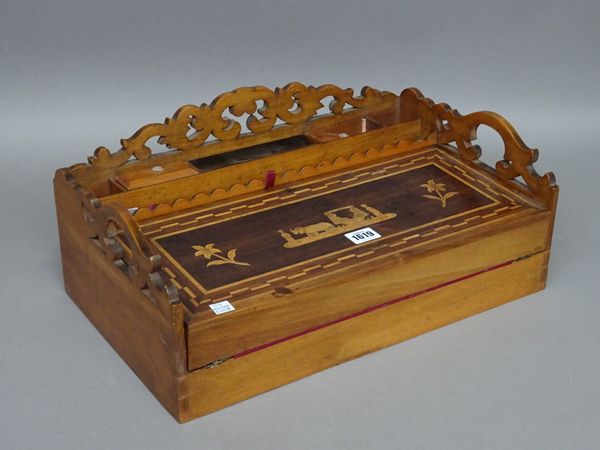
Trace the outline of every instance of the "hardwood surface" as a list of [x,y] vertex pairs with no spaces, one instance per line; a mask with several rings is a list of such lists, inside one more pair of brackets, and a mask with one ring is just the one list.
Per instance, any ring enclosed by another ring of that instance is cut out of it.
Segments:
[[[231,359],[214,368],[193,371],[182,381],[179,420],[185,422],[327,368],[407,339],[543,289],[545,285],[548,257],[548,252],[542,252],[532,257],[460,282],[448,287],[430,292],[357,317],[272,346],[243,357]],[[506,283],[517,278],[519,283]]]
[[[234,355],[332,322],[386,302],[399,296],[411,295],[432,286],[437,286],[503,263],[516,260],[543,250],[549,219],[548,214],[536,216],[524,215],[514,224],[507,218],[497,225],[505,227],[503,232],[495,231],[471,230],[478,238],[469,238],[467,232],[462,232],[452,238],[444,239],[443,250],[434,245],[414,249],[401,256],[392,254],[374,261],[364,261],[347,270],[330,273],[314,278],[312,282],[288,284],[286,289],[257,295],[236,303],[236,312],[216,316],[208,310],[191,319],[187,325],[188,355],[189,367],[201,367],[214,361],[226,359]],[[233,335],[230,330],[238,330]]]
[[[180,288],[180,298],[188,311],[187,331],[189,368],[197,368],[389,300],[390,295],[411,293],[435,282],[441,283],[506,261],[520,258],[543,250],[549,225],[548,213],[456,160],[449,152],[433,148],[255,197],[248,196],[221,206],[191,209],[185,213],[150,220],[141,227],[165,258],[168,276]],[[397,259],[411,257],[411,265],[416,265],[415,257],[432,241],[446,249],[459,233],[458,245],[468,248],[464,234],[477,232],[477,254],[450,252],[447,259],[430,260],[424,269],[436,275],[407,277]],[[369,216],[335,228],[326,214],[352,204],[360,213],[360,204],[389,216],[382,220]],[[370,225],[382,238],[356,247],[342,233]],[[228,300],[238,309],[233,314],[216,316],[207,305]],[[289,231],[304,226],[325,227],[322,237],[318,233],[312,238],[301,233],[298,241]],[[486,230],[500,235],[488,247],[482,244]],[[292,242],[302,242],[302,238],[309,242],[288,249],[289,242],[281,234],[288,234]],[[450,261],[471,258],[472,265],[463,262],[457,271]],[[444,191],[431,196],[429,180]],[[225,255],[232,251],[236,254],[230,262]],[[359,282],[354,284],[349,280],[360,274]],[[511,225],[526,222],[521,230]],[[519,243],[518,246],[506,246],[506,241]],[[325,279],[332,278],[332,290]],[[442,203],[443,195],[453,194]],[[320,288],[311,293],[316,282]]]
[[113,179],[123,191],[141,188],[195,175],[200,172],[187,162],[175,162],[162,165],[156,165],[148,168],[144,168],[131,173],[115,176]]
[[170,314],[167,318],[142,291],[127,280],[119,267],[105,257],[100,247],[89,238],[87,229],[77,193],[59,169],[54,181],[65,288],[70,297],[161,403],[173,416],[177,417],[179,408],[178,379],[186,373],[183,316],[183,307],[179,302],[170,306]]
[[[431,138],[415,141],[419,128],[418,122],[413,121],[322,144],[314,144],[296,151],[277,154],[236,165],[235,170],[227,167],[213,170],[148,189],[139,189],[108,195],[102,199],[104,203],[119,203],[129,207],[137,207],[141,210],[137,214],[147,216],[158,215],[175,210],[185,209],[193,206],[212,203],[219,200],[250,192],[258,192],[264,189],[264,178],[266,171],[275,170],[277,175],[277,184],[305,178],[311,173],[327,173],[346,167],[358,166],[366,160],[374,160],[389,152],[392,147],[397,154],[423,147],[424,143],[435,143]],[[148,205],[159,204],[156,210],[148,211]],[[206,144],[210,147],[217,144]]]
[[[165,262],[172,271],[179,273],[178,280],[187,279],[199,302],[223,300],[224,287],[231,284],[250,278],[255,285],[258,277],[263,282],[274,276],[273,271],[304,262],[307,267],[316,262],[330,263],[357,248],[342,234],[371,224],[387,240],[396,237],[389,249],[427,237],[447,234],[461,227],[470,226],[516,212],[533,205],[500,186],[493,186],[491,180],[482,177],[443,151],[431,149],[407,157],[395,158],[325,178],[320,177],[310,182],[290,185],[285,188],[256,196],[246,196],[234,202],[203,208],[194,208],[184,213],[166,216],[142,223],[142,230],[166,257]],[[219,249],[237,249],[237,255],[250,264],[244,266],[229,264],[208,268],[209,261],[196,257],[192,245],[214,244]],[[352,221],[347,225],[334,227],[326,213],[349,205],[373,207],[378,213],[395,215],[380,221],[371,214],[363,220]],[[305,233],[293,234],[292,229],[319,224],[326,227],[324,235],[308,242]],[[429,192],[427,183],[430,179],[442,184],[446,194],[454,194],[443,207],[436,195]],[[288,240],[307,243],[287,249]],[[195,301],[186,304],[193,312],[198,309]],[[330,254],[335,254],[335,258],[323,259]],[[228,300],[241,297],[229,295]]]
[[[104,147],[99,147],[90,159],[91,166],[108,167],[124,164],[132,155],[139,160],[149,159],[152,153],[150,149],[145,145],[150,138],[159,137],[161,144],[181,150],[193,150],[202,145],[211,135],[222,141],[233,140],[241,136],[242,126],[237,120],[222,117],[226,110],[236,117],[248,114],[246,125],[250,132],[257,134],[268,132],[275,126],[278,118],[288,124],[297,124],[307,122],[324,106],[320,101],[328,97],[333,99],[329,105],[329,112],[340,115],[346,105],[360,108],[387,105],[396,100],[396,96],[387,92],[381,92],[368,87],[363,88],[360,96],[355,96],[351,89],[343,89],[331,84],[314,87],[293,82],[280,89],[271,90],[262,86],[240,88],[219,96],[209,105],[187,105],[182,107],[170,118],[166,119],[164,124],[150,124],[141,128],[131,137],[122,141],[122,148],[116,152],[112,153]],[[263,108],[258,108],[257,102],[264,102]],[[189,134],[190,125],[196,132]]]
[[[169,232],[152,238],[160,248],[207,292],[234,286],[244,286],[245,279],[268,276],[286,267],[309,261],[313,262],[327,255],[357,248],[342,234],[369,226],[384,236],[427,226],[468,211],[491,205],[495,202],[461,183],[435,166],[429,165],[380,179],[330,192],[321,189],[322,195],[272,208],[268,197],[257,201],[271,208],[219,223],[213,212],[198,209],[191,215],[175,219],[179,225],[182,219],[187,221],[195,215],[211,215],[216,221],[204,226],[199,225],[175,231],[171,221],[161,223],[161,230]],[[245,261],[245,265],[228,264],[209,266],[214,261],[196,256],[192,246],[213,244],[220,250],[236,249],[238,259]],[[421,197],[428,191],[420,186],[432,179],[458,194],[443,209],[438,202]],[[331,188],[340,186],[340,177],[331,180]],[[248,199],[249,206],[256,203],[254,199]],[[323,182],[314,182],[318,186],[323,186]]]
[[[397,95],[365,87],[359,96],[330,84],[315,88],[293,83],[281,89],[243,88],[218,96],[210,105],[184,106],[163,124],[144,125],[114,153],[101,146],[87,163],[57,170],[54,182],[65,288],[84,313],[171,414],[179,421],[186,421],[331,366],[542,289],[545,282],[558,194],[552,173],[540,175],[533,168],[539,152],[526,146],[506,119],[488,111],[462,115],[444,103],[436,104],[412,87]],[[497,131],[505,146],[504,158],[491,169],[479,160],[482,150],[474,143],[479,126],[488,126]],[[368,226],[382,237],[359,245],[352,244],[343,234]],[[216,316],[209,305],[227,300],[236,310]],[[172,151],[152,154],[146,142],[155,138]],[[273,149],[300,136],[303,143],[277,152]],[[326,98],[333,98],[328,115],[319,115]],[[238,118],[246,116],[249,133],[243,133]]]

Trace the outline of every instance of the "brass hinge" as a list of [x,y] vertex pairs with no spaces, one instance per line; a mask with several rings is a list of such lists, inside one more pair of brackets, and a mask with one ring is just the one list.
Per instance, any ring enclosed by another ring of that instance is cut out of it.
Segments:
[[214,368],[220,365],[224,362],[231,358],[221,358],[223,359],[218,359],[202,367],[203,368],[209,369]]

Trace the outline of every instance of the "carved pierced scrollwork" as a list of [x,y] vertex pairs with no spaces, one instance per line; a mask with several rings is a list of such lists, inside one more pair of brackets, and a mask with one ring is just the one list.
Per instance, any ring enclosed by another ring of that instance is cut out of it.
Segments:
[[405,118],[421,118],[422,122],[423,133],[436,131],[438,135],[438,142],[446,144],[455,143],[461,158],[467,161],[477,161],[481,155],[481,148],[472,142],[477,139],[477,130],[479,126],[484,125],[494,129],[500,136],[504,144],[504,159],[496,162],[495,166],[499,179],[510,182],[520,176],[530,191],[547,205],[551,204],[556,194],[555,178],[552,171],[540,176],[532,165],[538,160],[539,153],[537,149],[530,148],[525,144],[511,124],[501,116],[490,111],[475,112],[463,116],[456,110],[444,103],[435,104],[432,100],[423,96],[420,91],[414,88],[403,90],[401,95],[402,113]]
[[130,138],[121,140],[122,149],[111,153],[106,147],[99,147],[89,161],[92,166],[103,168],[120,166],[133,157],[139,160],[149,159],[153,151],[146,145],[150,139],[158,137],[158,142],[170,148],[183,151],[198,148],[211,136],[222,141],[232,140],[240,136],[242,127],[238,120],[224,116],[227,112],[237,118],[248,114],[246,125],[251,133],[258,134],[270,131],[279,119],[288,124],[297,124],[310,120],[324,105],[320,102],[327,97],[333,98],[328,107],[333,114],[340,114],[347,105],[354,107],[364,107],[381,102],[384,98],[395,95],[368,87],[362,88],[360,96],[354,97],[353,89],[342,89],[332,84],[328,84],[317,87],[307,86],[294,81],[284,87],[273,90],[261,86],[240,88],[217,97],[210,104],[186,105],[177,110],[173,117],[167,118],[163,124],[157,123],[147,125],[141,128]]
[[177,289],[170,283],[165,280],[161,274],[161,256],[153,254],[146,239],[141,232],[135,220],[123,206],[117,204],[109,205],[103,205],[100,200],[90,193],[81,188],[76,179],[71,174],[67,173],[67,180],[77,192],[88,231],[88,237],[97,239],[101,249],[108,259],[124,271],[136,287],[146,292],[149,297],[153,302],[166,316],[170,315],[170,305],[179,302]]

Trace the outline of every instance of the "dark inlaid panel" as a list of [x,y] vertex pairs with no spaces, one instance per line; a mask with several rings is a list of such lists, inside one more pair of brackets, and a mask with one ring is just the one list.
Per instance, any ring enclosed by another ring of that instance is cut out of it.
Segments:
[[[493,203],[490,199],[434,165],[428,165],[420,168],[351,186],[332,192],[324,190],[322,195],[227,221],[157,238],[156,242],[185,270],[207,290],[212,290],[309,260],[315,259],[334,252],[353,251],[358,247],[345,237],[344,233],[369,226],[384,238]],[[366,247],[380,243],[380,239],[362,245]]]

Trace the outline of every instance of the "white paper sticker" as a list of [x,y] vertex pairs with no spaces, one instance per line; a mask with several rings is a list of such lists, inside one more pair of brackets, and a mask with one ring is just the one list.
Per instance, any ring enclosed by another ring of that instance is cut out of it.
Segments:
[[209,306],[216,315],[218,315],[232,311],[236,310],[235,309],[232,304],[228,301],[224,301],[216,303],[212,304],[209,304]]
[[382,236],[370,227],[366,227],[343,235],[355,244],[361,244],[373,240],[377,239]]

